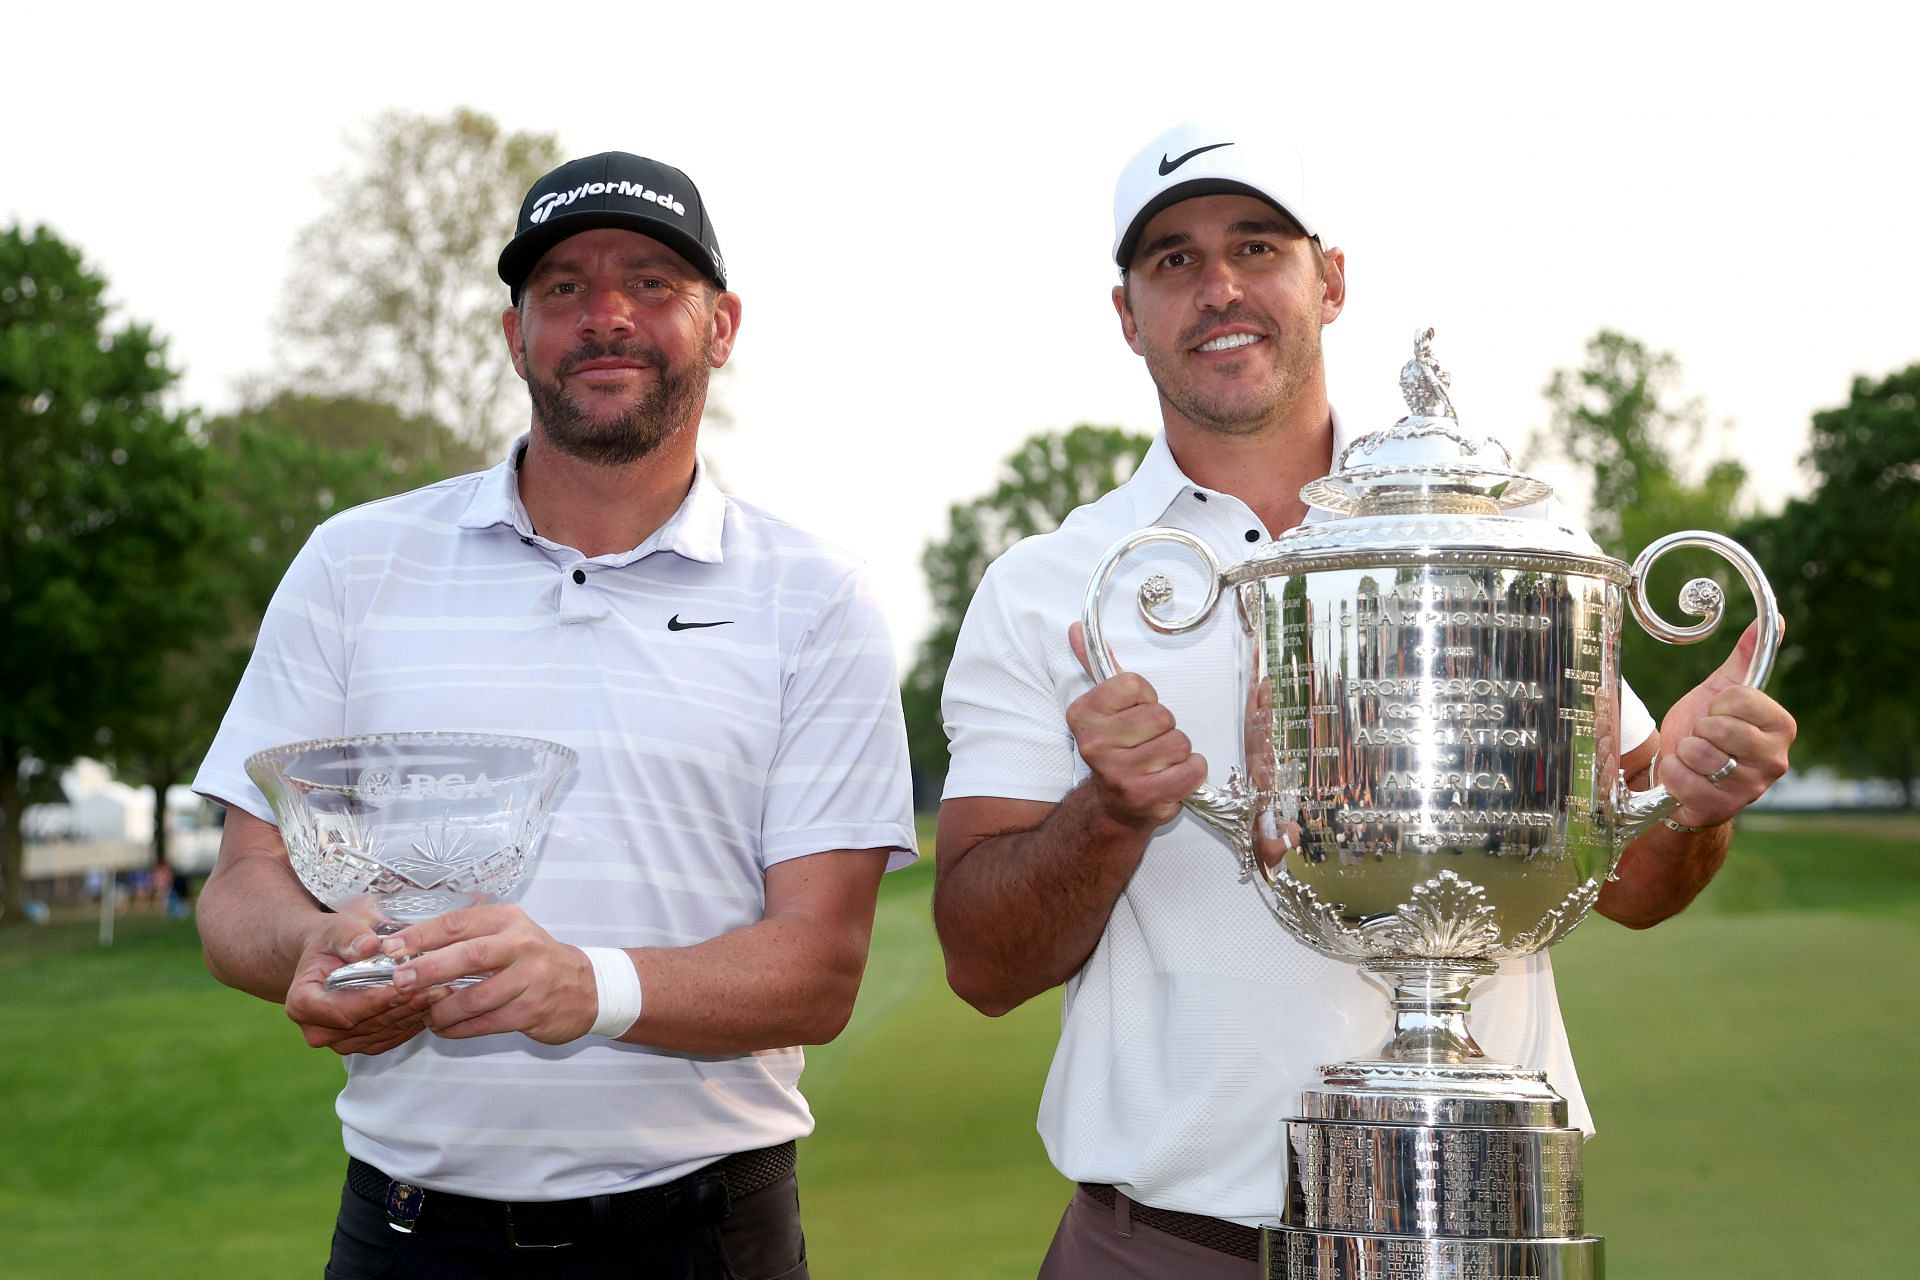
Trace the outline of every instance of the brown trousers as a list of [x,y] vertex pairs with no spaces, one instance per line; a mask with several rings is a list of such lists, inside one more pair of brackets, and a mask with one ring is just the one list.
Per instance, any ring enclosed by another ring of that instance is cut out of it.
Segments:
[[1260,1280],[1259,1264],[1226,1254],[1132,1221],[1130,1200],[1117,1190],[1112,1208],[1101,1205],[1084,1191],[1075,1191],[1040,1269],[1038,1280]]

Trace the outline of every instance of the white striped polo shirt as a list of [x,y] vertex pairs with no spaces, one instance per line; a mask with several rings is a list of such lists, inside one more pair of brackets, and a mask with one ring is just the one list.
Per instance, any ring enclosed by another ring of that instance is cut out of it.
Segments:
[[[348,511],[322,524],[292,564],[269,608],[251,661],[194,789],[270,822],[275,818],[242,766],[252,751],[288,741],[386,731],[465,730],[544,737],[578,749],[581,768],[559,794],[539,862],[517,901],[558,939],[576,945],[683,946],[761,919],[768,865],[838,848],[892,848],[889,869],[910,863],[915,848],[905,739],[892,643],[858,561],[718,490],[701,471],[675,516],[636,549],[593,558],[535,535],[516,488],[517,442],[502,465]],[[493,1199],[571,1199],[667,1181],[718,1157],[810,1133],[798,1046],[734,1056],[693,1055],[591,1039],[550,1047],[513,1033],[452,1042],[426,1033],[383,1055],[350,1057],[337,1107],[348,1152],[407,1182]],[[673,619],[726,625],[670,629]]]

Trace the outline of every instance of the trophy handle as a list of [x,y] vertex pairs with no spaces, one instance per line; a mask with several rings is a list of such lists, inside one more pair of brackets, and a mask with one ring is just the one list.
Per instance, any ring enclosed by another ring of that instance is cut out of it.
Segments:
[[[1759,564],[1740,544],[1718,533],[1696,530],[1671,533],[1646,546],[1633,564],[1627,595],[1634,616],[1648,633],[1667,644],[1692,644],[1715,632],[1724,614],[1724,593],[1712,579],[1698,578],[1688,581],[1678,597],[1681,610],[1701,620],[1688,626],[1673,626],[1655,612],[1645,598],[1645,583],[1653,562],[1677,547],[1696,547],[1713,551],[1733,565],[1745,580],[1756,602],[1760,635],[1742,684],[1763,690],[1775,662],[1782,628],[1774,594]],[[1622,780],[1616,809],[1618,841],[1623,846],[1679,806],[1677,801],[1657,782],[1645,791],[1629,791]]]
[[[1171,601],[1174,587],[1166,577],[1155,573],[1138,590],[1138,608],[1147,625],[1163,634],[1178,634],[1196,627],[1210,615],[1220,598],[1223,576],[1218,558],[1203,540],[1183,530],[1158,525],[1129,535],[1110,548],[1093,573],[1085,592],[1082,619],[1087,653],[1096,681],[1110,680],[1123,670],[1105,643],[1101,618],[1101,602],[1110,578],[1121,561],[1139,547],[1156,542],[1173,542],[1186,548],[1202,562],[1208,576],[1206,596],[1192,612],[1178,617],[1164,617],[1155,611]],[[1204,782],[1182,802],[1199,817],[1222,833],[1240,856],[1244,867],[1252,857],[1251,827],[1252,795],[1243,785],[1236,769],[1228,787],[1222,788]]]

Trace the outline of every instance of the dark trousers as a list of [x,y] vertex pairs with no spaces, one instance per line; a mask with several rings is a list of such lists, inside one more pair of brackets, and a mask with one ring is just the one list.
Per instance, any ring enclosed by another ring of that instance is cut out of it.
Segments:
[[593,1230],[563,1248],[517,1248],[503,1227],[497,1231],[466,1226],[435,1229],[425,1214],[417,1229],[404,1235],[389,1226],[385,1207],[345,1187],[324,1277],[334,1280],[615,1280],[809,1280],[795,1179],[792,1175],[732,1202],[721,1221],[701,1224],[670,1223],[649,1231],[627,1230],[616,1224]]
[[1084,1190],[1078,1190],[1068,1205],[1039,1273],[1039,1280],[1259,1280],[1258,1261],[1241,1258],[1162,1231],[1137,1219],[1138,1207],[1121,1192],[1110,1207],[1097,1202]]

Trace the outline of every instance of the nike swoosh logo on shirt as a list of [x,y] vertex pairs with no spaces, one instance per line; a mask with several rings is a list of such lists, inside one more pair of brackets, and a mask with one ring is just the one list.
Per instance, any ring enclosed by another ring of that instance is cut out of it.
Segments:
[[668,630],[675,632],[690,629],[706,628],[732,624],[733,620],[723,620],[707,622],[682,622],[676,613],[667,624]]
[[1230,141],[1198,147],[1185,153],[1177,159],[1169,161],[1163,152],[1163,157],[1158,167],[1159,176],[1167,176],[1189,160],[1203,153],[1233,144]]

